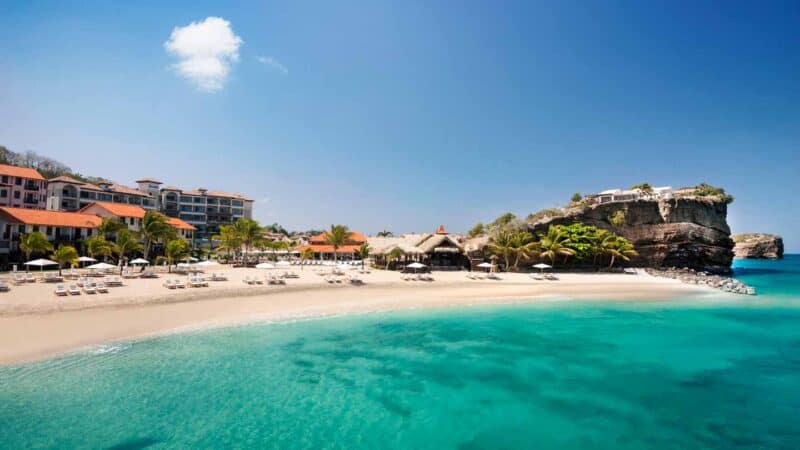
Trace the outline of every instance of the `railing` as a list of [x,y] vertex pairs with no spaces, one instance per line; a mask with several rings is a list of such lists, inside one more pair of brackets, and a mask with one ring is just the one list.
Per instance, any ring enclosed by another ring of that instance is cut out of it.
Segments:
[[33,190],[37,191],[41,188],[40,187],[38,184],[30,183],[26,183],[28,182],[24,183],[24,189],[27,190]]

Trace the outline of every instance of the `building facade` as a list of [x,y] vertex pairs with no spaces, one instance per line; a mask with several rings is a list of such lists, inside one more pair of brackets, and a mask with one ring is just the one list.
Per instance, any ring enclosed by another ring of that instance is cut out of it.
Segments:
[[96,234],[96,229],[102,223],[102,218],[93,214],[89,214],[8,207],[0,207],[0,257],[5,257],[6,261],[9,253],[19,251],[19,241],[20,235],[36,232],[42,232],[52,244],[56,247],[60,244],[74,245],[78,241]]
[[46,208],[55,211],[77,211],[93,202],[105,202],[139,206],[145,209],[156,210],[156,201],[150,193],[137,189],[111,183],[101,183],[95,184],[85,183],[67,176],[61,176],[49,180],[47,184],[47,195]]
[[[86,206],[79,211],[80,213],[97,215],[102,218],[108,218],[117,220],[126,225],[129,230],[137,232],[141,231],[142,227],[142,221],[145,215],[146,210],[138,206],[103,202],[95,202]],[[178,218],[167,217],[167,221],[176,231],[179,237],[187,239],[191,244],[194,240],[195,227]]]
[[30,209],[45,209],[46,203],[47,185],[47,181],[36,169],[0,164],[0,206]]

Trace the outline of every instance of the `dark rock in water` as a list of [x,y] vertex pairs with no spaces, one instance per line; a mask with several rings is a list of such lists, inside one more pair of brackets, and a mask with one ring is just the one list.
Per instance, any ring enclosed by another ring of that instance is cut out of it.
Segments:
[[579,222],[611,231],[630,240],[640,255],[631,260],[630,265],[655,268],[682,267],[718,274],[730,274],[734,243],[730,237],[730,230],[726,220],[727,204],[723,201],[711,198],[690,197],[653,200],[642,200],[582,205],[568,209],[563,216],[543,219],[528,225],[532,232],[545,232],[549,225]]
[[734,251],[736,258],[751,259],[783,259],[784,247],[782,237],[773,234],[755,233],[733,235],[732,237],[735,243]]

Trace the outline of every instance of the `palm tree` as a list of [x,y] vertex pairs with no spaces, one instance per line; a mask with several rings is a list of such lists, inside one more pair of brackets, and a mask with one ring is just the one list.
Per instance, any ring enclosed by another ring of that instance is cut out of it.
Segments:
[[124,229],[128,227],[116,218],[103,218],[101,223],[98,227],[98,232],[107,239],[108,239],[110,235],[113,235]]
[[603,252],[611,256],[609,267],[609,269],[612,268],[617,258],[624,261],[629,261],[631,256],[638,256],[638,252],[634,248],[633,244],[625,238],[613,235],[606,238],[603,243]]
[[361,268],[364,269],[364,262],[369,256],[371,249],[368,243],[367,244],[366,242],[361,245],[357,251],[358,256],[361,260]]
[[530,233],[526,231],[513,232],[512,241],[512,247],[515,258],[513,265],[514,270],[518,270],[519,263],[521,258],[529,259],[540,253],[538,249],[538,242],[534,240],[534,236]]
[[124,229],[117,232],[116,241],[113,245],[113,251],[117,254],[118,262],[122,262],[125,255],[138,251],[141,251],[143,247],[139,240],[138,234],[126,229]]
[[568,242],[567,236],[557,227],[551,225],[548,229],[547,234],[540,236],[539,245],[540,253],[540,257],[550,259],[552,265],[556,264],[555,263],[556,256],[561,255],[567,257],[574,255],[574,251],[566,246]]
[[387,254],[386,259],[386,270],[388,270],[390,264],[393,260],[397,260],[402,257],[405,253],[401,248],[397,247],[395,247]]
[[30,260],[32,254],[39,253],[45,253],[53,251],[53,247],[47,239],[47,238],[42,232],[33,232],[26,235],[20,235],[19,249],[25,254],[26,260]]
[[102,256],[110,256],[113,252],[112,244],[108,241],[101,235],[97,235],[91,237],[86,240],[86,248],[87,252],[90,257],[94,258]]
[[59,276],[61,275],[62,271],[63,264],[66,263],[76,264],[78,259],[79,255],[77,251],[74,247],[66,245],[60,245],[59,247],[51,256],[55,261],[59,263]]
[[495,255],[503,257],[507,271],[510,267],[510,257],[515,254],[515,233],[511,231],[502,229],[498,229],[492,236],[488,245],[489,251]]
[[234,255],[241,250],[242,242],[236,231],[232,225],[222,225],[218,235],[212,236],[212,240],[220,241],[216,250],[225,252],[229,254],[233,253]]
[[262,237],[263,230],[257,221],[250,219],[241,219],[236,222],[233,225],[234,232],[244,247],[245,252],[244,257],[246,264],[247,254],[252,246],[259,245],[265,240]]
[[[300,257],[302,261],[309,260],[313,260],[315,256],[314,250],[311,248],[307,248],[303,250],[302,250],[300,254]],[[304,265],[301,265],[301,270],[303,269]]]
[[378,237],[393,237],[393,233],[391,231],[387,230],[384,230],[379,232],[375,235]]
[[153,211],[147,211],[142,220],[141,229],[141,233],[144,245],[144,259],[149,259],[150,252],[154,243],[174,239],[176,235],[175,229],[168,223],[166,218],[163,214]]
[[331,225],[330,231],[326,232],[325,240],[327,244],[332,246],[334,251],[334,261],[337,261],[337,254],[338,250],[341,246],[345,245],[352,235],[347,226],[343,225]]
[[178,261],[189,254],[189,246],[185,239],[177,238],[167,242],[165,246],[165,253],[169,266],[169,270],[171,273],[171,267]]

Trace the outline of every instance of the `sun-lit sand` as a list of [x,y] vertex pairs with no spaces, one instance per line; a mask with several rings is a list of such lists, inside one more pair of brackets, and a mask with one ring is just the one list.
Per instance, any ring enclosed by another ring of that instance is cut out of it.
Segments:
[[463,272],[434,272],[435,281],[402,281],[399,273],[376,270],[361,276],[364,285],[337,284],[331,285],[309,268],[293,270],[301,277],[287,280],[287,286],[247,285],[242,281],[245,276],[264,278],[269,271],[219,266],[206,271],[224,273],[229,280],[210,282],[210,287],[169,290],[161,286],[166,278],[186,278],[182,275],[159,273],[159,279],[126,279],[123,287],[111,287],[107,294],[58,297],[53,294],[55,284],[39,282],[12,287],[10,292],[0,294],[0,363],[5,364],[36,360],[94,345],[115,341],[140,338],[178,331],[253,322],[391,310],[515,302],[557,298],[569,299],[642,300],[665,299],[683,295],[711,292],[709,288],[685,285],[677,281],[642,275],[612,274],[559,274],[559,281],[532,280],[527,274],[500,274],[501,280],[468,280]]

